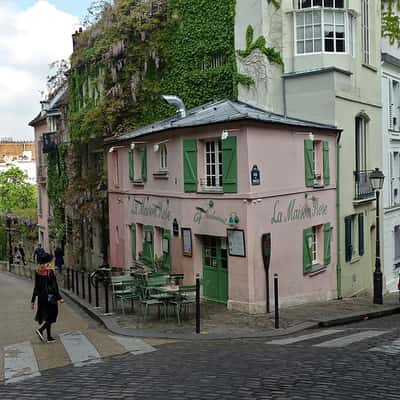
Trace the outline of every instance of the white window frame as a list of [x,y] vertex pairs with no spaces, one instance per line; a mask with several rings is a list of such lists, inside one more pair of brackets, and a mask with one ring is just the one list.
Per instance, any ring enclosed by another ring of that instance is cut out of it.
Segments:
[[312,265],[319,264],[319,261],[318,256],[319,258],[318,244],[319,226],[313,226],[312,229],[311,251],[312,259]]
[[118,150],[116,150],[112,153],[114,157],[114,185],[117,186],[119,185],[119,161]]
[[[206,189],[223,189],[222,176],[222,144],[221,140],[206,140],[204,143],[204,180],[205,184],[204,185]],[[215,153],[215,163],[207,162],[207,155]],[[210,165],[210,170],[213,164],[215,166],[215,174],[210,173],[209,175],[207,172],[207,166]],[[214,143],[214,151],[208,151],[208,146]],[[215,178],[215,185],[209,185],[209,177],[212,182],[214,176]]]
[[168,153],[166,144],[161,144],[160,147],[160,170],[167,170],[168,168]]
[[[300,56],[325,53],[330,54],[348,54],[353,56],[354,50],[353,17],[345,7],[341,8],[329,7],[313,6],[315,0],[311,0],[312,7],[301,8],[298,3],[295,9],[293,20],[294,28],[294,52],[296,56]],[[344,51],[336,51],[337,42],[342,40],[341,39],[333,38],[334,44],[334,51],[325,51],[325,27],[327,23],[325,18],[327,13],[332,13],[334,36],[339,25],[336,22],[336,13],[343,13],[344,35]],[[303,39],[298,39],[297,27],[298,29],[297,20],[299,14],[304,15],[304,25],[300,25],[304,30]],[[313,51],[306,52],[306,41],[312,41]],[[305,19],[307,13],[312,13],[312,23],[307,25]],[[314,21],[314,16],[320,13],[320,23],[317,25]],[[315,51],[316,43],[317,40],[321,40],[320,50]],[[306,28],[311,28],[312,34],[307,40]],[[315,36],[315,27],[320,25],[320,35]],[[303,42],[303,52],[298,52],[298,43],[300,43]],[[343,5],[346,6],[346,0]]]
[[369,0],[361,0],[361,36],[362,58],[362,63],[369,65],[370,63],[370,32],[369,9]]
[[[367,171],[367,147],[368,121],[365,117],[359,116],[356,119],[356,133],[355,131],[356,139],[356,171]],[[358,163],[357,160],[357,154],[358,156]],[[357,123],[358,120],[361,123]]]

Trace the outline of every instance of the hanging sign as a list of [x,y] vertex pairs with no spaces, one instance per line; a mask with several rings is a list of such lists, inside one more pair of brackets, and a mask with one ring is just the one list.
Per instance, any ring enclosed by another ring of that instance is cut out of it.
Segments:
[[251,184],[254,185],[260,185],[260,172],[257,166],[258,165],[253,165],[251,172]]

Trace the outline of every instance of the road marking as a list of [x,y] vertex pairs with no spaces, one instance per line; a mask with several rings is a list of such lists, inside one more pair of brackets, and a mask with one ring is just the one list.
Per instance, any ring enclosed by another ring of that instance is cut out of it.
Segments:
[[79,331],[60,334],[60,338],[71,361],[75,367],[79,367],[86,364],[97,363],[101,362],[100,355],[96,349],[90,341]]
[[4,348],[4,373],[5,383],[13,383],[39,376],[41,375],[39,369],[34,352],[30,342],[23,342],[17,344],[11,345]]
[[369,349],[369,351],[376,352],[382,352],[388,354],[392,354],[394,355],[400,353],[400,339],[397,339],[394,341],[389,345],[384,345],[380,347],[376,347]]
[[109,335],[110,338],[116,341],[121,345],[128,351],[133,354],[137,355],[152,352],[157,350],[152,346],[148,344],[143,340],[142,339],[122,336],[119,336]]
[[374,331],[368,330],[370,331],[365,331],[350,335],[331,340],[319,344],[313,345],[316,347],[323,347],[327,348],[338,347],[344,347],[350,344],[364,340],[370,338],[382,335],[390,331]]
[[328,329],[326,330],[320,331],[308,334],[295,337],[282,339],[278,339],[267,342],[267,344],[285,345],[294,343],[306,340],[308,340],[334,334],[336,333],[343,332],[343,330],[332,329]]

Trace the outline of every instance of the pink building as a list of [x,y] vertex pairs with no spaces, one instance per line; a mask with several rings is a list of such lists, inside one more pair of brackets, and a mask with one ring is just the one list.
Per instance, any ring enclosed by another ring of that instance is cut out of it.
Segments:
[[[202,276],[202,296],[209,300],[226,303],[229,308],[254,313],[265,312],[267,295],[266,283],[268,274],[270,296],[272,300],[273,274],[279,273],[280,302],[287,305],[337,297],[336,267],[336,145],[339,132],[331,126],[296,120],[273,114],[239,103],[221,101],[193,109],[187,112],[182,105],[174,117],[114,138],[107,140],[111,266],[117,267],[132,266],[136,260],[176,273],[184,273],[186,284],[193,284],[197,273]],[[271,251],[264,268],[261,240],[264,234],[270,234],[265,247]]]

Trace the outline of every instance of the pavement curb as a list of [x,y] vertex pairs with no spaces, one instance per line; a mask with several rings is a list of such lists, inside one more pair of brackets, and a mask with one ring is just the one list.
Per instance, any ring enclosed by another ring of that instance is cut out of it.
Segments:
[[132,329],[120,327],[113,316],[107,316],[100,313],[99,310],[81,301],[81,299],[65,290],[66,289],[60,289],[60,290],[64,296],[76,304],[91,317],[103,325],[106,329],[115,334],[123,336],[145,338],[150,339],[167,339],[185,341],[220,340],[243,339],[250,339],[269,338],[282,336],[299,332],[307,329],[318,328],[318,322],[304,322],[289,328],[266,332],[265,333],[233,335],[200,334],[166,334],[155,331],[146,331],[138,329]]
[[318,324],[319,327],[330,327],[339,325],[343,325],[351,323],[358,322],[369,319],[377,318],[381,317],[395,314],[400,313],[400,306],[393,306],[395,307],[390,307],[380,310],[369,312],[359,313],[355,313],[342,317],[338,318],[334,318],[327,320],[319,321]]

